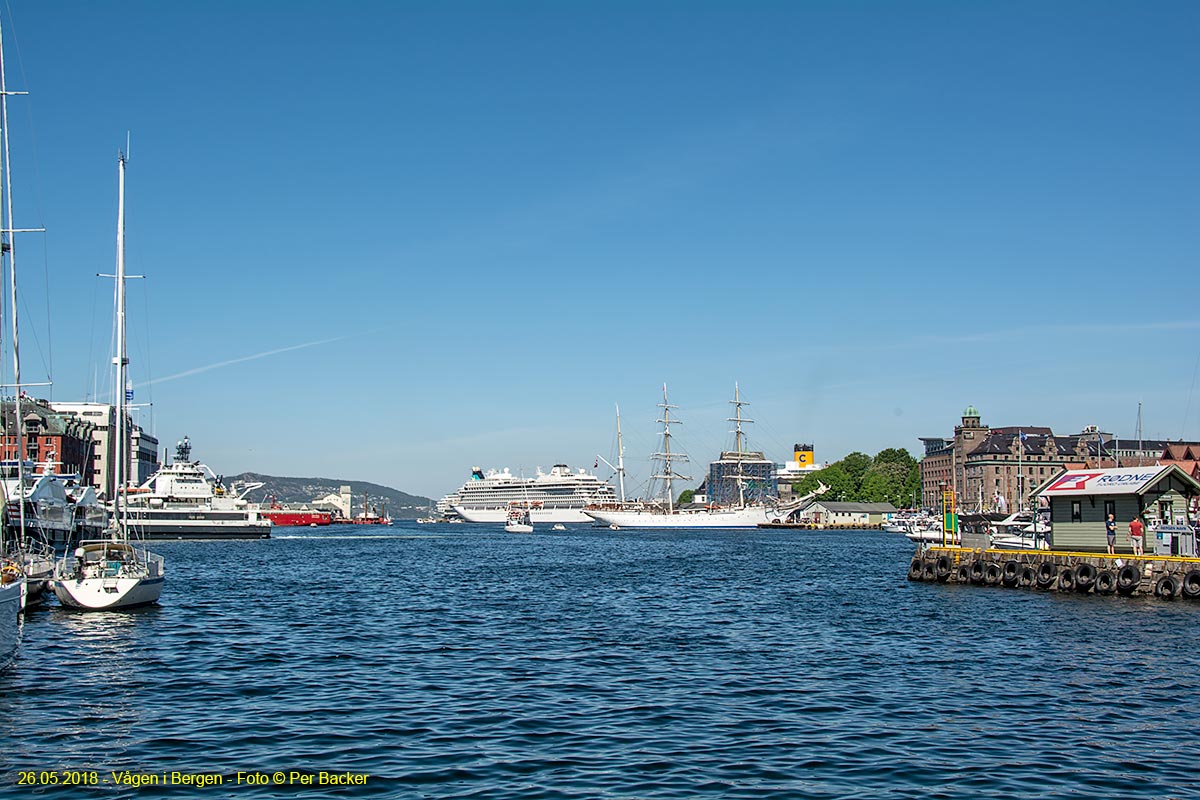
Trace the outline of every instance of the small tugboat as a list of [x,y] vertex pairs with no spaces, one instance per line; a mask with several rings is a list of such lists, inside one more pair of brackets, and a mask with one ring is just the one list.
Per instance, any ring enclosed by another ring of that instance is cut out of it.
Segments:
[[377,513],[369,502],[369,495],[364,494],[364,508],[363,512],[350,518],[341,521],[346,523],[360,525],[384,525],[391,526],[393,523],[390,517],[386,516],[386,507],[383,508],[382,513]]

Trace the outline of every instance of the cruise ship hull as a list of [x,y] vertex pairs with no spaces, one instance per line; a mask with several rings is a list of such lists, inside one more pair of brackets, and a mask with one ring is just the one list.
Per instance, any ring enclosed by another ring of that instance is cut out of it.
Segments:
[[650,510],[618,510],[588,509],[584,513],[597,522],[622,528],[640,529],[663,528],[753,528],[768,521],[766,510],[763,506],[744,508],[689,511],[677,511],[669,514]]
[[[591,524],[593,520],[579,508],[534,508],[530,511],[531,523],[557,524]],[[465,520],[472,523],[490,523],[503,524],[507,522],[508,508],[469,508],[462,506],[453,506],[454,511]]]

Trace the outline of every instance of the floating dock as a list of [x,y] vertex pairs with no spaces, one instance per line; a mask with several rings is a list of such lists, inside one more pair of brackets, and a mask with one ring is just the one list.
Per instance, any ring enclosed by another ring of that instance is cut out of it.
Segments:
[[971,584],[983,586],[1108,595],[1147,595],[1166,600],[1179,598],[1200,600],[1200,558],[1157,555],[1138,556],[1038,550],[980,550],[951,546],[933,546],[917,552],[909,565],[908,580],[913,581]]

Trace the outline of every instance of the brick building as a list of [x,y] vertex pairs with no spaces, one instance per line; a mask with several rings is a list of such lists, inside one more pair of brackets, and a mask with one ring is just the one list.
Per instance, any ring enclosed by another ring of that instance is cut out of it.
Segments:
[[[24,427],[26,449],[23,457],[38,464],[50,461],[57,462],[59,472],[79,474],[83,483],[90,484],[95,478],[95,461],[93,455],[93,441],[97,427],[94,423],[53,410],[46,401],[22,397],[20,404],[20,413]],[[0,416],[3,433],[0,437],[0,460],[16,460],[19,439],[16,417],[16,402],[13,398],[0,401]]]

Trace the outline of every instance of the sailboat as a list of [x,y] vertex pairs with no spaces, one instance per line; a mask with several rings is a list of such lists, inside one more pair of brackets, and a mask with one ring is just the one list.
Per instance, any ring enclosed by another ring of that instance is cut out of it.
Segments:
[[58,562],[54,583],[55,594],[63,605],[84,610],[108,610],[133,607],[157,602],[163,588],[164,562],[162,557],[150,552],[131,536],[124,497],[125,465],[129,455],[127,435],[127,359],[125,320],[124,190],[126,157],[122,152],[119,156],[119,179],[117,241],[116,300],[117,354],[113,361],[115,368],[114,392],[116,396],[115,457],[113,512],[106,539],[81,541],[75,551]]
[[766,505],[746,503],[744,488],[747,479],[741,472],[741,461],[746,452],[742,450],[743,435],[742,423],[751,421],[741,417],[741,407],[745,405],[736,386],[733,403],[736,413],[730,420],[736,423],[737,449],[731,453],[737,460],[738,472],[732,479],[736,481],[738,489],[738,504],[725,507],[711,505],[697,509],[679,509],[674,504],[672,488],[675,481],[692,479],[675,471],[674,463],[688,461],[688,456],[680,451],[672,451],[672,425],[680,424],[680,420],[672,417],[672,410],[679,407],[669,403],[666,384],[663,388],[663,401],[657,405],[663,410],[662,418],[656,421],[662,425],[662,450],[650,457],[661,467],[651,478],[662,483],[663,492],[653,501],[615,509],[599,508],[587,508],[583,512],[596,521],[617,528],[746,528],[755,527],[768,521]]
[[504,530],[509,533],[532,533],[534,529],[532,523],[532,505],[529,501],[527,483],[524,490],[524,501],[511,501],[508,508]]

